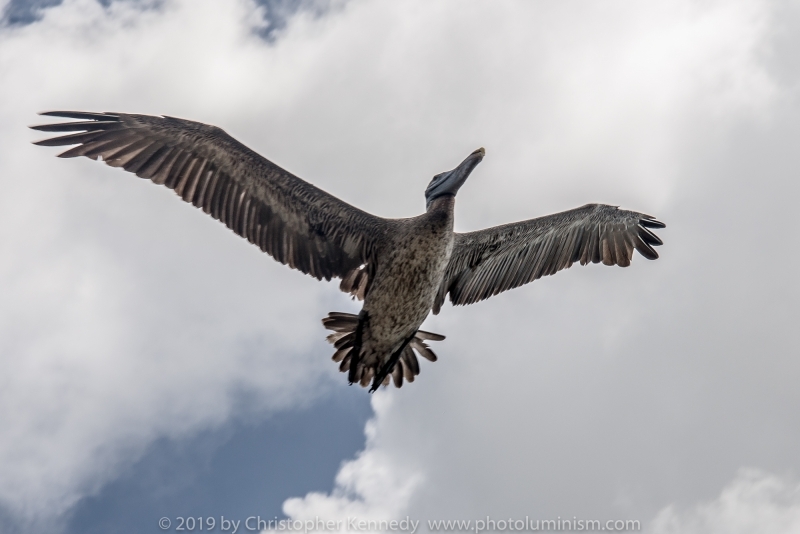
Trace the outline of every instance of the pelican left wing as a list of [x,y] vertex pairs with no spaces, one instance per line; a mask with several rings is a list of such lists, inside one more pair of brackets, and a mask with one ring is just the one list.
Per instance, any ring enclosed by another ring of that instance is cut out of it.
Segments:
[[33,126],[34,130],[67,134],[34,143],[43,146],[78,145],[62,153],[59,157],[85,156],[95,160],[100,157],[110,166],[119,167],[174,190],[182,199],[203,210],[280,262],[319,279],[343,278],[371,262],[377,242],[386,230],[385,220],[362,211],[317,188],[286,171],[244,146],[219,128],[183,119],[132,114],[53,111],[41,115],[78,119],[79,121]]
[[661,240],[647,228],[665,228],[664,224],[647,215],[600,204],[589,204],[580,208],[543,217],[463,234],[456,234],[453,252],[433,306],[433,314],[438,313],[448,292],[453,305],[471,304],[569,267],[578,260],[582,266],[591,262],[625,267],[630,265],[634,249],[650,260],[657,259],[658,255],[652,247],[663,244]]

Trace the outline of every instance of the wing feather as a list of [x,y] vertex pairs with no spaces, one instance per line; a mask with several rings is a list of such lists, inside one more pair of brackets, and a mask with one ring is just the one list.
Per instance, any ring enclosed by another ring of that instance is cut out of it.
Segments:
[[580,208],[548,216],[464,234],[456,234],[454,249],[433,306],[433,312],[438,313],[447,295],[454,305],[470,304],[570,267],[575,262],[585,265],[590,262],[626,267],[630,265],[634,249],[648,259],[657,259],[658,255],[652,247],[663,243],[649,228],[665,228],[664,224],[647,215],[601,204],[590,204]]
[[356,296],[363,299],[377,252],[383,237],[390,229],[391,222],[359,210],[298,178],[255,153],[216,127],[177,118],[115,113],[93,113],[69,111],[53,111],[41,115],[69,118],[78,121],[32,126],[34,130],[62,134],[35,143],[44,146],[75,146],[61,153],[59,157],[101,157],[109,166],[118,167],[171,189],[184,200],[201,209],[279,261],[319,279],[344,278],[351,274],[351,281],[358,281],[352,288]]

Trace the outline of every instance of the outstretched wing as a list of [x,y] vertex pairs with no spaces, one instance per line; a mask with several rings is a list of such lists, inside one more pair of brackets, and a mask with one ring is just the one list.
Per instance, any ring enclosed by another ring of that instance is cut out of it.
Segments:
[[34,130],[67,134],[34,143],[43,146],[77,145],[58,156],[63,157],[85,156],[94,159],[100,157],[110,166],[119,167],[174,190],[178,196],[209,214],[280,262],[319,279],[344,278],[350,273],[362,273],[361,266],[370,264],[378,241],[386,229],[387,221],[362,211],[292,175],[238,142],[219,128],[178,118],[116,113],[96,113],[53,111],[41,115],[71,118],[79,121],[33,126]]
[[582,265],[592,262],[625,267],[629,265],[635,248],[647,259],[655,259],[659,256],[653,248],[663,242],[647,228],[665,228],[664,224],[647,215],[600,204],[589,204],[580,208],[543,217],[463,234],[456,234],[453,252],[433,307],[433,313],[438,313],[447,294],[454,305],[464,305],[477,302],[569,267],[578,260]]

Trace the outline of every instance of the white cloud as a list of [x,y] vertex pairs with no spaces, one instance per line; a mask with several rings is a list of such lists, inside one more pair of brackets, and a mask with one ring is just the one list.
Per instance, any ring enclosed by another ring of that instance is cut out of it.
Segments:
[[258,11],[248,2],[172,1],[149,5],[71,0],[28,27],[0,30],[0,173],[4,194],[0,198],[1,376],[0,501],[9,512],[29,518],[57,515],[113,477],[158,436],[182,437],[237,415],[242,390],[263,410],[294,405],[335,374],[318,320],[328,310],[353,308],[336,289],[278,266],[207,217],[150,184],[89,161],[59,161],[24,133],[34,110],[66,108],[164,113],[214,123],[279,164],[368,211],[394,217],[420,213],[429,176],[451,167],[480,145],[489,155],[459,194],[456,227],[466,230],[601,201],[654,213],[668,223],[661,261],[636,260],[631,269],[578,268],[468,308],[445,308],[426,328],[448,335],[416,383],[399,391],[377,393],[366,451],[343,466],[332,492],[291,499],[284,506],[290,516],[345,515],[439,518],[493,515],[651,517],[667,503],[701,500],[746,458],[756,465],[797,468],[794,416],[797,341],[789,335],[797,294],[793,221],[797,160],[790,148],[799,116],[788,45],[775,37],[778,23],[794,29],[796,14],[763,1],[578,4],[348,1],[320,18],[300,12],[272,46],[257,38]]
[[[330,495],[312,491],[303,498],[294,498],[286,501],[283,508],[285,514],[295,520],[315,520],[322,517],[325,521],[341,521],[342,531],[347,531],[348,520],[352,518],[369,521],[381,521],[391,518],[399,517],[407,505],[413,493],[425,481],[414,463],[401,465],[395,464],[392,456],[383,453],[380,446],[381,434],[372,420],[366,426],[367,449],[359,454],[357,458],[343,464],[336,478],[335,488]],[[379,419],[387,410],[393,399],[388,396],[376,396],[372,404]]]
[[774,534],[792,534],[800,531],[800,485],[786,477],[781,477],[753,469],[742,469],[734,481],[727,485],[718,498],[710,502],[700,504],[689,510],[679,510],[672,506],[666,508],[660,512],[650,527],[652,534],[717,534],[743,534],[767,532]]

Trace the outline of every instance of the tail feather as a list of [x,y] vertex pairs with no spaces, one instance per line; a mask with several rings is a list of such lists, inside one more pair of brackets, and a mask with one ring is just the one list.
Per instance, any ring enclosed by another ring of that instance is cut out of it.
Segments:
[[421,340],[440,341],[445,339],[445,336],[443,335],[432,333],[420,330],[418,330],[415,337]]
[[420,371],[419,364],[416,356],[414,352],[410,346],[407,346],[403,353],[402,358],[405,367],[407,367],[410,371],[410,375],[412,378],[406,378],[409,382],[413,381],[413,376],[418,375]]
[[342,372],[348,372],[350,367],[351,355],[348,353],[343,359],[341,362],[339,369]]
[[350,332],[349,333],[345,333],[332,342],[337,349],[341,349],[354,346],[355,340],[355,332]]
[[335,352],[332,358],[333,361],[338,363],[342,361],[347,354],[352,350],[352,347],[348,347],[346,348],[340,349]]
[[348,334],[348,332],[334,332],[336,333],[329,334],[326,339],[332,344],[336,344],[337,342]]
[[413,349],[417,351],[421,356],[434,363],[438,359],[435,353],[431,350],[427,344],[415,337],[410,343]]
[[361,387],[367,387],[371,381],[374,376],[375,372],[375,367],[364,368],[360,382]]
[[415,376],[419,373],[418,366],[416,373],[414,372],[410,362],[416,359],[411,348],[407,346],[406,347],[403,352],[399,363],[403,368],[403,376],[409,383],[414,381]]
[[390,374],[396,387],[398,388],[402,387],[403,381],[403,375],[402,362],[398,361],[395,365],[391,373]]
[[[390,373],[385,378],[381,385],[387,386],[392,380],[397,388],[401,387],[404,379],[408,382],[413,382],[415,378],[420,372],[420,368],[417,354],[432,362],[437,361],[437,356],[424,341],[439,341],[445,339],[445,336],[420,330],[402,352],[401,356]],[[352,359],[352,350],[355,339],[355,333],[358,323],[358,315],[341,312],[331,312],[322,321],[325,328],[334,331],[327,336],[327,340],[337,349],[332,358],[334,362],[340,362],[339,368],[341,372],[349,372]],[[378,364],[366,365],[360,357],[355,381],[363,387],[367,387],[378,372]]]
[[357,325],[358,317],[351,314],[346,314],[339,312],[331,312],[328,317],[324,318],[322,321],[326,329],[332,330],[335,332],[347,332],[354,331]]

